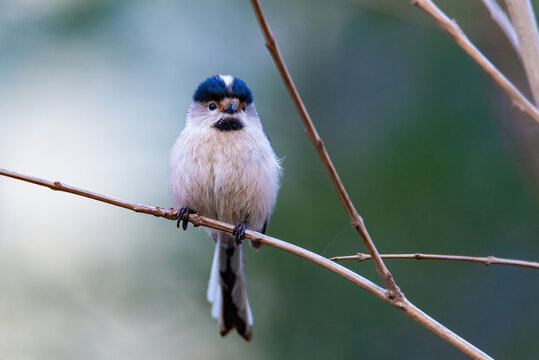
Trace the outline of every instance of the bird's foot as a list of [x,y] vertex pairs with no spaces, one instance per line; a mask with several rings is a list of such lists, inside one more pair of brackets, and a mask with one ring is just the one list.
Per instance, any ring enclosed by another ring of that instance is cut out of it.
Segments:
[[235,235],[236,245],[240,245],[244,239],[245,237],[245,232],[247,228],[245,224],[241,223],[238,223],[234,228],[232,232],[232,235]]
[[189,214],[194,214],[197,212],[187,207],[183,207],[178,210],[178,211],[176,219],[177,219],[177,228],[179,228],[181,220],[182,222],[183,220],[182,225],[183,230],[186,230],[188,225],[188,220]]

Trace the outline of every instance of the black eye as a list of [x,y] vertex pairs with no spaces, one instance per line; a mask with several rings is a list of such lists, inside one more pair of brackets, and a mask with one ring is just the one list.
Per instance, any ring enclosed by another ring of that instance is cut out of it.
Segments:
[[210,105],[209,103],[209,109],[213,111],[213,110],[217,109],[217,105],[215,103],[211,103]]
[[244,103],[242,106],[242,110],[245,111],[246,107]]

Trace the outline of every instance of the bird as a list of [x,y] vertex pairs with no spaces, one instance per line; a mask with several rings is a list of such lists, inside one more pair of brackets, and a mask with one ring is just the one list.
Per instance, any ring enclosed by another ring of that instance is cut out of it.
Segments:
[[[246,340],[250,341],[252,337],[253,318],[247,294],[243,255],[243,241],[247,229],[265,233],[276,201],[282,172],[281,161],[276,155],[264,130],[253,101],[252,93],[244,81],[231,75],[216,75],[209,77],[199,84],[194,93],[188,110],[184,128],[171,149],[169,169],[169,191],[174,205],[177,209],[178,228],[181,220],[183,229],[187,228],[189,214],[197,214],[235,225],[232,234],[214,229],[206,229],[216,242],[206,299],[211,303],[211,317],[218,319],[219,335],[224,336],[233,329]],[[261,242],[248,241],[255,250],[261,247]]]

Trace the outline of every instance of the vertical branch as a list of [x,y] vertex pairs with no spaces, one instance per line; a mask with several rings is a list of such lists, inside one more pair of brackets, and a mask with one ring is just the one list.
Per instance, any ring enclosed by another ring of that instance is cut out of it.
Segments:
[[536,105],[539,104],[539,38],[535,16],[530,0],[506,0],[507,8],[517,34],[519,43],[520,53]]
[[362,238],[367,250],[372,257],[377,271],[389,292],[389,297],[393,299],[400,299],[402,295],[391,274],[384,263],[377,250],[365,226],[362,218],[358,213],[345,189],[333,164],[326,149],[323,141],[318,134],[315,127],[299,94],[282,58],[273,35],[270,30],[259,4],[257,0],[251,0],[252,6],[266,42],[266,46],[272,57],[287,89],[301,117],[304,127],[320,158],[341,200],[353,226]]

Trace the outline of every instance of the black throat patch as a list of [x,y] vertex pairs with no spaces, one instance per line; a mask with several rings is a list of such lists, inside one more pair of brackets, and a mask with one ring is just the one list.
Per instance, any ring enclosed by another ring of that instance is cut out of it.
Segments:
[[219,120],[212,126],[216,129],[220,131],[232,131],[241,130],[244,126],[242,122],[238,119],[233,117],[230,117]]

